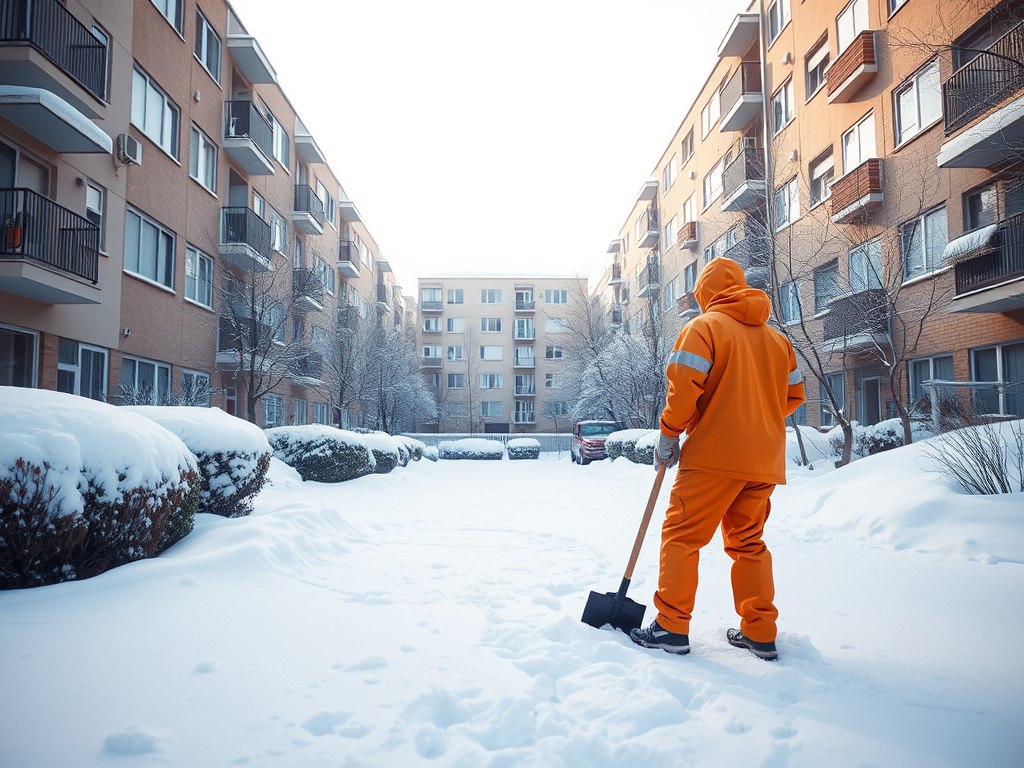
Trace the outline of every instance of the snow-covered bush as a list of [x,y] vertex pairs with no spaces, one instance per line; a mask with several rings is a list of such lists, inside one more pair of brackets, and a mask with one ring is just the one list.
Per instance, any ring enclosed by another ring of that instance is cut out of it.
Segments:
[[654,457],[660,434],[660,430],[649,430],[636,441],[634,447],[634,461],[641,464],[654,465]]
[[263,430],[247,421],[230,415],[218,408],[192,407],[130,406],[121,409],[142,415],[176,434],[196,457],[202,481],[199,511],[229,517],[240,517],[251,514],[253,500],[265,484],[272,451]]
[[330,483],[341,482],[360,477],[374,472],[376,463],[373,453],[363,440],[364,436],[348,431],[324,425],[304,425],[266,429],[265,433],[274,451],[275,456],[298,471],[303,480]]
[[534,438],[513,438],[508,441],[507,446],[507,453],[510,460],[534,459],[538,459],[541,451],[541,445],[539,441]]
[[479,438],[466,438],[452,441],[442,441],[438,447],[440,458],[446,460],[501,460],[505,450],[503,444],[499,441],[490,440]]
[[94,576],[112,567],[157,554],[191,531],[201,486],[196,459],[176,435],[137,414],[124,412],[114,406],[71,395],[35,389],[0,387],[0,588],[26,587]]
[[399,465],[401,459],[399,445],[393,437],[384,432],[370,432],[358,434],[365,445],[372,451],[375,461],[375,467],[374,471],[378,474],[387,474]]
[[887,420],[861,428],[860,432],[855,431],[855,447],[862,456],[872,455],[904,445],[904,433],[902,420],[897,418]]
[[435,462],[439,461],[439,449],[435,446],[424,446],[423,451],[423,457],[430,461]]
[[650,430],[642,429],[626,429],[611,433],[606,439],[605,446],[608,457],[612,459],[623,457],[638,463],[635,453],[636,441],[647,434]]
[[400,446],[404,446],[410,455],[410,460],[418,461],[423,458],[424,450],[426,447],[425,443],[417,439],[402,435],[394,437],[398,441]]

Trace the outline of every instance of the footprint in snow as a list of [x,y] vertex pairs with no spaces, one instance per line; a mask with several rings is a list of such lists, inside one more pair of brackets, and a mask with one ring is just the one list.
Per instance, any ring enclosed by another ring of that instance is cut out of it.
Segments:
[[158,734],[138,725],[133,725],[119,732],[108,735],[104,741],[104,752],[111,755],[132,756],[147,754],[159,751],[161,739]]
[[216,671],[216,663],[212,661],[204,661],[197,664],[193,670],[195,673],[206,674]]
[[387,666],[387,660],[382,657],[368,657],[347,667],[348,671],[364,671],[378,669]]
[[303,728],[314,736],[320,737],[333,734],[338,727],[341,726],[351,719],[352,713],[343,711],[333,712],[324,711],[317,714],[310,718],[302,724]]

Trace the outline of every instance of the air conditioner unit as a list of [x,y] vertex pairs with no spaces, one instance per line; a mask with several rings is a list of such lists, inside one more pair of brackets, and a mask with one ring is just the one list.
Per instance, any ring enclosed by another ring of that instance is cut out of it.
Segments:
[[139,141],[127,134],[119,134],[117,137],[116,148],[117,156],[120,161],[127,164],[141,165],[142,161],[142,146]]

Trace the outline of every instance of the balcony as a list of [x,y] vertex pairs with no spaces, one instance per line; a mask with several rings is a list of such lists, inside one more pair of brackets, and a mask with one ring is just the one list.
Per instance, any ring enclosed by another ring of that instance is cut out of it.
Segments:
[[658,245],[660,232],[659,228],[658,211],[653,205],[647,207],[641,215],[637,225],[637,246],[640,248],[650,248]]
[[536,337],[536,330],[534,326],[526,327],[519,327],[517,324],[513,329],[513,341],[533,341]]
[[312,135],[297,131],[295,135],[294,142],[296,155],[299,159],[308,164],[327,164],[326,157]]
[[765,196],[763,149],[745,148],[726,166],[723,175],[723,189],[722,210],[732,212],[750,210],[763,205]]
[[294,269],[292,274],[293,288],[293,308],[297,311],[319,311],[323,309],[323,305],[325,289],[321,274],[317,271],[306,269]]
[[254,362],[257,370],[267,370],[271,363],[263,354],[272,347],[274,331],[269,324],[259,322],[247,315],[251,314],[244,306],[230,316],[220,316],[219,321],[219,331],[217,340],[216,363],[219,367],[236,368],[249,365]]
[[884,200],[882,173],[882,159],[872,158],[865,161],[855,168],[832,182],[830,204],[831,218],[834,223],[846,223],[856,221],[862,221],[868,217],[873,209],[879,206]]
[[442,358],[430,356],[430,357],[425,356],[421,358],[421,368],[442,368]]
[[354,202],[350,200],[339,200],[337,204],[339,214],[342,220],[348,223],[356,223],[361,222],[361,218],[356,207]]
[[616,254],[620,252],[621,248],[621,239],[615,239],[610,242],[606,252],[610,254]]
[[623,320],[623,310],[620,308],[612,308],[610,315],[610,323],[612,328],[618,328],[622,326]]
[[742,62],[739,67],[726,83],[720,94],[722,117],[719,124],[719,131],[724,132],[743,131],[762,115],[764,98],[761,77],[760,62]]
[[517,297],[515,301],[515,306],[514,311],[519,312],[534,312],[536,303],[533,298],[521,298]]
[[274,166],[272,160],[272,142],[273,130],[270,124],[252,101],[226,101],[223,147],[228,156],[249,175],[269,175],[274,173]]
[[423,300],[420,304],[420,308],[423,313],[428,313],[443,312],[444,303],[440,300],[430,300],[432,301]]
[[514,395],[518,397],[531,397],[536,396],[535,384],[531,383],[532,384],[516,384],[514,388]]
[[678,248],[696,250],[698,243],[698,229],[696,221],[684,223],[678,232],[677,241]]
[[650,180],[645,182],[637,196],[637,202],[651,202],[657,198],[658,190],[658,182],[655,180]]
[[358,250],[353,240],[343,239],[339,243],[339,250],[337,266],[343,277],[349,279],[359,278],[359,257]]
[[102,300],[97,286],[99,263],[99,229],[83,217],[28,189],[0,188],[0,291],[19,295],[46,304],[98,304]]
[[349,305],[345,305],[338,308],[338,329],[341,330],[354,332],[358,329],[361,318],[356,307]]
[[230,264],[249,271],[260,272],[272,270],[271,257],[271,226],[252,210],[246,207],[230,207],[222,209],[219,252],[222,258]]
[[638,279],[638,284],[639,288],[637,294],[638,298],[655,297],[659,295],[660,291],[660,277],[659,262],[657,257],[649,257],[645,267],[641,272]]
[[524,349],[532,353],[534,349],[531,347],[527,347],[523,348],[516,348],[513,358],[513,364],[514,368],[524,368],[531,369],[535,368],[536,362],[535,354],[521,354],[519,350]]
[[770,239],[752,234],[747,234],[744,238],[738,241],[724,252],[724,256],[735,261],[743,268],[748,284],[752,287],[764,290],[770,285],[770,264],[771,258]]
[[1024,214],[1019,214],[998,223],[990,239],[979,248],[967,251],[960,257],[951,260],[947,247],[947,263],[954,263],[955,287],[955,297],[950,306],[950,311],[1003,313],[1024,308]]
[[829,103],[844,103],[851,102],[860,90],[878,71],[876,52],[875,32],[871,30],[864,30],[853,41],[828,67],[826,73],[826,83]]
[[262,49],[253,36],[242,34],[228,34],[227,39],[227,48],[240,72],[250,83],[259,84],[269,84],[276,83],[276,73]]
[[1022,22],[953,74],[943,85],[945,132],[948,136],[963,128],[985,113],[995,110],[978,124],[956,137],[945,142],[939,152],[938,163],[939,167],[965,167],[988,168],[1006,160],[1013,147],[1019,147],[1024,140],[1024,97],[1003,104],[1024,88],[1024,22]]
[[45,89],[12,85],[0,85],[0,116],[17,125],[58,153],[77,153],[110,154],[113,149],[113,140],[90,119],[58,96]]
[[306,235],[322,235],[325,218],[324,205],[313,189],[306,185],[296,185],[294,188],[292,221],[296,230]]
[[692,293],[686,293],[676,298],[676,308],[677,316],[685,322],[698,315],[700,311],[696,301]]
[[521,425],[524,424],[535,424],[536,420],[535,413],[531,410],[520,410],[513,413],[513,423]]
[[0,0],[0,67],[4,72],[3,83],[48,91],[82,111],[88,117],[96,119],[98,103],[106,98],[107,73],[105,48],[86,26],[56,0]]
[[378,283],[376,286],[376,303],[377,309],[383,313],[390,313],[392,310],[389,300],[389,291],[387,285]]
[[630,289],[628,285],[623,285],[620,290],[619,297],[619,303],[624,305],[628,305],[630,298]]
[[736,15],[718,48],[718,58],[738,57],[743,55],[758,38],[760,27],[759,13],[742,13]]
[[830,353],[863,351],[888,344],[889,325],[888,295],[885,289],[869,289],[833,299],[830,303],[827,312],[823,319],[823,337],[826,349]]
[[611,266],[611,274],[609,280],[609,285],[617,285],[623,283],[622,270],[621,264],[616,263]]
[[375,262],[379,272],[388,273],[392,273],[393,271],[388,258],[382,253],[378,253],[375,259]]
[[324,372],[325,366],[322,354],[315,350],[307,348],[300,348],[295,358],[289,361],[287,366],[290,378],[297,380],[303,383],[322,384],[324,380]]

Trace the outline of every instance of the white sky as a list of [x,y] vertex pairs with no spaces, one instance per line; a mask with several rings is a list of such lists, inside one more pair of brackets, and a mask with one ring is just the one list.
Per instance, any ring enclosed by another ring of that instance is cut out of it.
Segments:
[[331,164],[407,293],[414,291],[417,276],[440,272],[579,273],[596,280],[610,257],[604,252],[707,75],[731,18],[745,8],[746,0],[523,0],[508,4],[476,0],[280,0],[231,0],[246,28],[257,37],[279,75],[279,81]]

